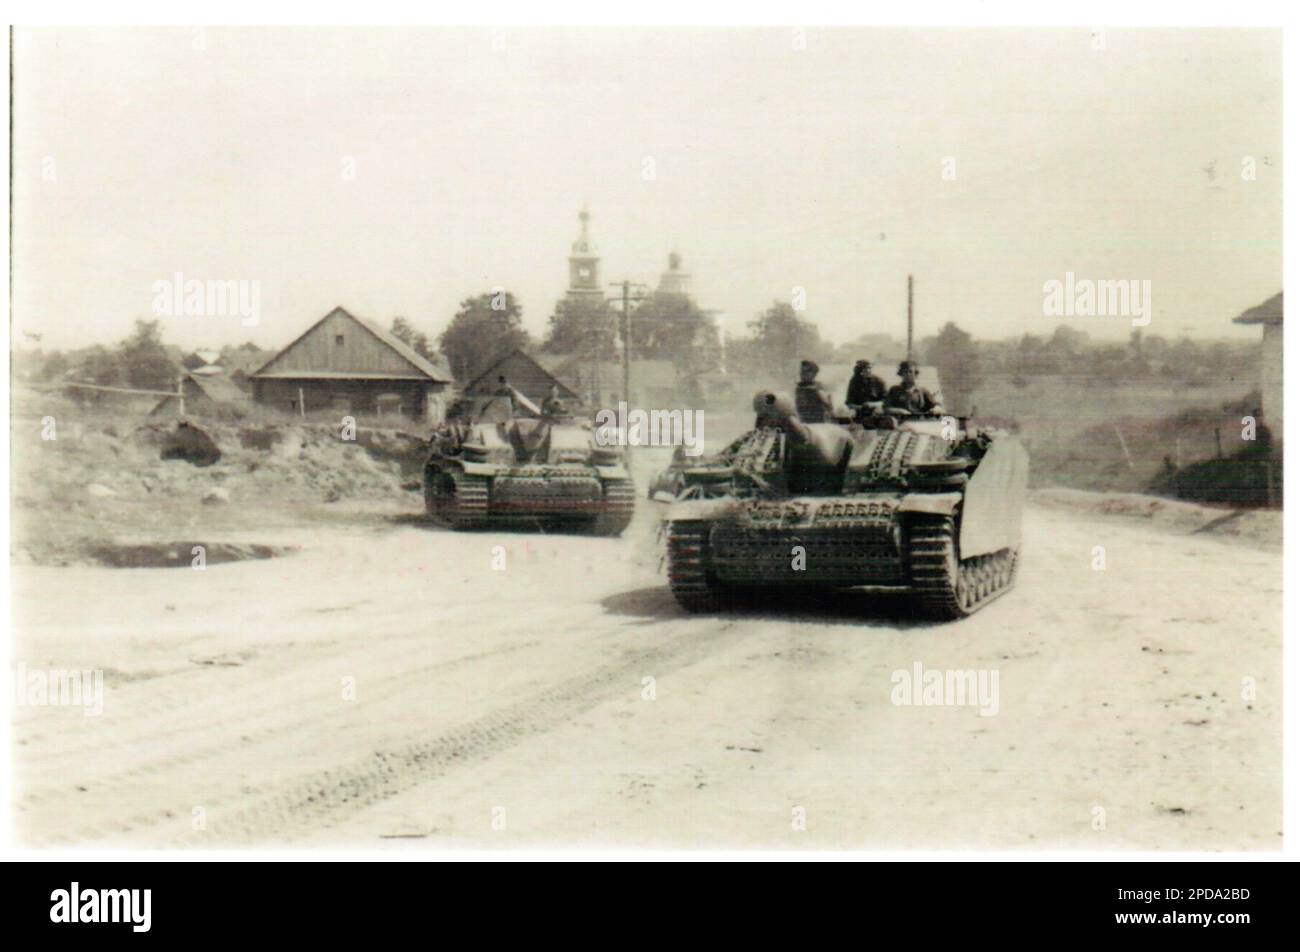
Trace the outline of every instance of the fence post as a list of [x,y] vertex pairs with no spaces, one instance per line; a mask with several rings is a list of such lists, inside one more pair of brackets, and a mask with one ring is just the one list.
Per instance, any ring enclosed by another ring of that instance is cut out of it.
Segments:
[[177,394],[178,402],[178,414],[179,418],[184,418],[185,414],[185,409],[184,390],[183,386],[184,382],[184,374],[178,376]]
[[1112,423],[1113,429],[1117,437],[1126,462],[1127,466],[1130,471],[1134,471],[1134,465],[1125,439],[1117,424]]

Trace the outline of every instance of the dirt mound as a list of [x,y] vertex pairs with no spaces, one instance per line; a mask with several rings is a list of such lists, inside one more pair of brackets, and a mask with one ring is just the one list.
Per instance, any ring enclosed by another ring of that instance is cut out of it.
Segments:
[[[423,438],[397,430],[361,430],[353,434],[327,424],[270,423],[259,425],[205,421],[202,427],[160,420],[133,423],[112,413],[94,414],[64,402],[44,408],[40,416],[13,419],[12,494],[14,521],[13,551],[20,559],[45,564],[115,564],[115,556],[100,559],[87,551],[87,539],[102,542],[141,531],[160,533],[149,544],[170,544],[170,540],[252,529],[284,522],[290,514],[315,507],[347,513],[349,506],[409,505],[410,494],[401,487],[419,474],[425,451]],[[41,422],[53,418],[57,425],[51,428]]]
[[416,436],[399,432],[361,431],[355,440],[344,439],[338,431],[325,425],[272,425],[257,427],[217,424],[200,427],[152,422],[130,428],[123,437],[121,424],[63,426],[56,439],[16,446],[15,502],[24,507],[81,506],[91,501],[84,489],[93,484],[110,491],[103,496],[119,502],[155,498],[198,503],[216,487],[224,488],[233,504],[291,498],[301,503],[334,499],[374,500],[401,493],[401,484],[420,468],[425,443]]
[[180,459],[197,466],[209,466],[219,461],[222,454],[214,440],[204,431],[182,420],[170,435],[160,454],[162,460]]
[[1269,548],[1281,547],[1282,540],[1282,514],[1274,510],[1250,510],[1218,508],[1139,494],[1119,493],[1098,493],[1062,488],[1046,488],[1031,491],[1031,501],[1046,508],[1073,511],[1103,517],[1114,517],[1148,524],[1176,534],[1207,534]]

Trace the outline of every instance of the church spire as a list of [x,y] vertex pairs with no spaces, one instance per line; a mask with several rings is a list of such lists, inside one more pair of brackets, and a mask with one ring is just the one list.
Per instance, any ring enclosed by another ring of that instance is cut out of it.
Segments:
[[591,253],[592,249],[589,239],[588,230],[588,224],[590,219],[590,215],[584,203],[578,217],[581,223],[581,230],[579,238],[573,243],[572,248],[573,253],[586,255]]
[[566,295],[571,298],[598,298],[603,301],[604,293],[599,277],[600,260],[590,240],[588,227],[590,216],[585,204],[578,215],[581,225],[579,238],[573,242],[569,259],[569,287]]

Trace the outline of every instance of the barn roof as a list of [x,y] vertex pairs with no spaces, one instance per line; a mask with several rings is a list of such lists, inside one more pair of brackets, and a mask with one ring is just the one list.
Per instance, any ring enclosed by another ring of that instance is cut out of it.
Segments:
[[[315,377],[373,377],[397,379],[429,379],[436,382],[453,383],[453,377],[443,358],[438,357],[433,361],[423,357],[408,345],[373,321],[355,316],[339,305],[313,324],[285,347],[275,353],[249,376],[256,377],[285,377],[297,379],[309,379]],[[266,373],[266,369],[322,323],[335,315],[341,315],[362,327],[418,371],[409,378],[404,375],[343,373],[326,371]]]
[[1283,323],[1283,292],[1279,293],[1262,303],[1245,311],[1233,320],[1234,323],[1245,324],[1264,324],[1277,325]]
[[[189,372],[184,375],[186,399],[196,399],[195,391],[213,402],[221,404],[247,404],[250,399],[247,393],[228,377],[223,374],[208,374]],[[175,406],[177,398],[174,394],[161,398],[151,411],[151,415],[156,415]]]
[[252,372],[268,363],[273,354],[259,348],[251,349],[245,346],[229,349],[222,354],[218,362],[228,373],[232,374],[238,371],[242,371],[246,374]]
[[502,356],[474,378],[464,388],[466,393],[472,392],[498,372],[499,368],[508,361],[515,360],[520,358],[534,365],[540,373],[554,382],[569,399],[578,399],[579,395],[559,376],[537,359],[528,354],[522,348],[517,348]]
[[[634,358],[631,362],[631,375],[635,384],[640,387],[671,388],[677,386],[678,378],[676,366],[671,360]],[[593,370],[593,364],[579,355],[564,355],[548,363],[552,374],[580,389],[585,389],[585,384],[590,381]],[[623,371],[621,361],[600,361],[598,367],[599,378],[603,381],[621,381]]]
[[212,375],[189,373],[186,378],[191,382],[209,398],[218,402],[248,402],[248,396],[234,381],[222,374]]
[[254,374],[259,379],[293,379],[298,380],[327,379],[423,380],[428,379],[426,374],[397,374],[388,372],[376,371],[296,370],[285,370]]

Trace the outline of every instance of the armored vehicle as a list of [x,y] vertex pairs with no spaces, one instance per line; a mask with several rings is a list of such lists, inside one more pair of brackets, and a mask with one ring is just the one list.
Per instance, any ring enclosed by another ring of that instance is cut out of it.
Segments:
[[909,595],[919,615],[953,620],[968,616],[1011,588],[1016,572],[1028,468],[1027,452],[1011,434],[976,428],[967,418],[912,415],[882,408],[858,422],[804,423],[789,397],[762,390],[754,397],[755,427],[714,457],[674,467],[681,487],[666,514],[670,587],[678,602],[690,612],[710,611],[762,591],[860,589]]
[[432,438],[423,473],[426,512],[436,521],[457,531],[510,525],[540,528],[586,528],[599,535],[619,536],[630,523],[635,507],[635,491],[619,448],[597,446],[593,432],[570,416],[544,413],[515,390],[514,394],[475,399],[461,409],[460,418],[443,426]]

